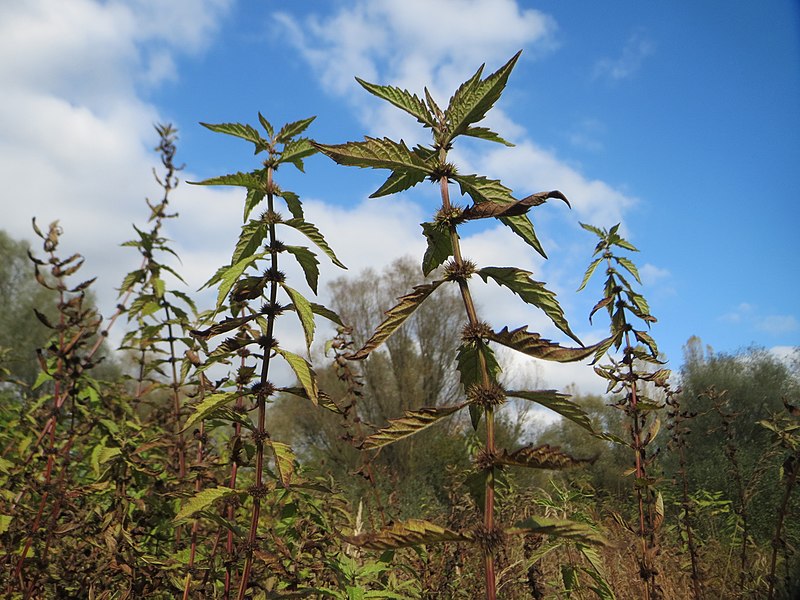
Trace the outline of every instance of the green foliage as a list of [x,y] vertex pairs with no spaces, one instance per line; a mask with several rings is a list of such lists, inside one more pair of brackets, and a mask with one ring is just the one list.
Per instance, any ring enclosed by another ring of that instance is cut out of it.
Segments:
[[[198,310],[176,265],[177,255],[164,234],[177,177],[175,129],[157,125],[163,197],[147,203],[149,219],[124,246],[140,253],[140,266],[122,277],[117,312],[105,323],[92,305],[93,278],[81,278],[82,256],[61,254],[62,232],[57,222],[33,232],[41,239],[43,257],[0,233],[0,582],[8,598],[497,598],[790,598],[797,593],[798,512],[800,359],[782,360],[760,349],[720,356],[690,340],[678,393],[648,327],[655,321],[641,292],[639,270],[624,253],[637,251],[615,228],[582,227],[600,238],[580,289],[600,270],[605,274],[601,297],[590,313],[608,312],[610,337],[588,347],[579,343],[554,293],[528,271],[512,266],[479,266],[463,259],[460,226],[476,219],[496,219],[545,257],[528,213],[552,199],[569,202],[558,190],[518,198],[500,181],[458,171],[447,156],[463,136],[511,145],[479,123],[500,98],[520,54],[484,78],[482,67],[455,92],[443,111],[431,96],[357,80],[367,91],[411,115],[433,135],[431,145],[414,146],[380,137],[335,145],[320,145],[303,136],[313,117],[275,127],[259,113],[257,126],[235,123],[207,124],[208,129],[252,143],[261,160],[256,169],[209,178],[199,184],[243,187],[243,224],[228,261],[205,284],[218,292],[210,310]],[[320,252],[343,267],[294,192],[280,188],[275,177],[284,164],[301,170],[317,149],[345,165],[389,170],[388,178],[372,196],[398,194],[429,178],[440,186],[441,206],[421,227],[427,246],[420,268],[406,261],[330,283],[331,309],[313,301],[284,275],[285,258],[297,263],[312,294],[319,290]],[[524,389],[501,370],[506,349],[555,363],[592,360],[614,398],[576,397],[554,389]],[[524,327],[495,326],[480,320],[471,287],[490,281],[511,291],[527,306],[541,310],[577,347],[564,346]],[[128,324],[117,359],[103,362],[109,330],[125,313]],[[323,355],[313,349],[318,316],[338,326]],[[557,420],[533,432],[528,410],[535,405],[557,414]],[[288,229],[304,234],[313,247],[285,245],[277,236]],[[293,327],[306,350],[280,346],[277,337]],[[463,196],[464,209],[450,201],[451,192]]]
[[[508,225],[537,251],[544,255],[526,211],[552,197],[566,199],[558,192],[548,192],[517,201],[502,183],[476,175],[462,175],[446,158],[457,137],[470,136],[502,143],[508,143],[487,128],[475,127],[499,99],[520,53],[495,72],[482,79],[483,66],[455,92],[443,112],[425,89],[425,101],[408,91],[359,81],[366,90],[412,115],[432,132],[432,145],[409,149],[403,142],[367,137],[361,142],[316,146],[339,164],[364,168],[387,169],[392,173],[372,197],[403,191],[427,178],[440,185],[442,205],[431,221],[422,224],[428,247],[421,262],[424,276],[443,264],[445,278],[415,286],[413,291],[401,297],[363,347],[351,357],[362,360],[390,338],[445,280],[457,285],[468,320],[456,357],[466,401],[439,407],[425,407],[406,412],[363,442],[363,448],[381,448],[428,429],[432,424],[467,407],[475,430],[484,419],[485,431],[481,449],[476,454],[476,471],[466,477],[467,488],[477,481],[484,489],[485,501],[479,503],[483,513],[481,533],[450,530],[424,521],[414,520],[360,536],[356,541],[371,547],[392,548],[444,541],[468,541],[478,546],[485,559],[485,592],[488,599],[497,597],[495,561],[505,530],[496,524],[494,502],[498,478],[509,461],[517,466],[542,466],[538,461],[508,458],[518,455],[505,451],[505,463],[498,459],[500,452],[495,439],[495,410],[505,402],[506,393],[497,380],[500,369],[487,342],[494,335],[490,327],[479,319],[468,282],[473,273],[507,287],[528,304],[541,308],[559,329],[579,343],[554,295],[545,285],[530,278],[530,272],[514,267],[478,267],[463,259],[457,227],[468,219],[493,217]],[[561,408],[561,412],[568,412],[569,400],[549,392],[514,392],[519,397]],[[450,183],[458,183],[462,193],[469,195],[474,205],[459,210],[450,201]],[[585,354],[562,352],[540,352],[539,359],[579,360]],[[548,533],[569,535],[569,526],[560,523],[547,529]],[[545,530],[530,522],[518,531],[537,532]],[[547,463],[551,466],[567,465],[563,460]]]

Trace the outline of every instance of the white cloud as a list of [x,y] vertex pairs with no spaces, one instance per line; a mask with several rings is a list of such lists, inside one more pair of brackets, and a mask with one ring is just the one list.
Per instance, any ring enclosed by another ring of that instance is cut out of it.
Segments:
[[653,42],[646,38],[642,32],[636,32],[630,36],[622,50],[621,55],[616,58],[604,58],[598,61],[595,66],[593,75],[594,79],[603,78],[616,81],[631,77],[638,71],[646,58],[654,52],[655,46]]
[[793,315],[763,314],[756,305],[748,303],[740,303],[737,307],[719,317],[720,321],[741,325],[762,333],[774,336],[782,335],[800,330],[800,321]]
[[39,251],[29,223],[35,215],[41,227],[58,218],[63,227],[62,250],[68,254],[79,250],[87,258],[82,277],[99,276],[96,288],[102,310],[108,314],[115,303],[115,289],[125,271],[137,267],[136,252],[118,247],[119,243],[134,236],[130,224],[146,219],[145,195],[159,195],[150,170],[156,159],[152,152],[156,137],[151,125],[159,120],[158,110],[139,96],[142,87],[155,85],[175,76],[175,55],[202,51],[212,38],[219,19],[231,0],[182,0],[163,2],[156,0],[69,0],[33,0],[0,3],[0,140],[0,177],[3,181],[3,226],[13,237],[33,239],[35,251]]

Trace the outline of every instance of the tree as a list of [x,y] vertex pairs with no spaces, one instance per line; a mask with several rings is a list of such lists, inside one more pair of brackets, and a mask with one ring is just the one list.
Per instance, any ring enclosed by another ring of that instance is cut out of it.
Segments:
[[0,366],[7,371],[6,379],[20,382],[27,386],[32,385],[38,375],[39,367],[36,356],[36,349],[43,346],[47,341],[51,332],[36,318],[34,308],[47,315],[53,315],[56,298],[54,292],[38,285],[34,277],[34,268],[28,256],[31,247],[27,242],[12,239],[6,232],[0,230],[0,306],[4,307],[0,313]]
[[[773,472],[778,468],[770,451],[770,432],[759,424],[759,420],[768,419],[783,408],[783,400],[797,398],[800,393],[800,352],[796,351],[793,360],[783,360],[763,348],[751,347],[735,354],[715,353],[711,347],[704,348],[700,338],[692,337],[684,347],[684,364],[681,371],[681,407],[692,415],[691,434],[688,438],[690,457],[687,474],[696,489],[718,492],[733,503],[734,509],[741,518],[746,517],[749,509],[753,535],[767,540],[773,524],[772,512],[760,508],[775,505],[777,489],[773,481]],[[668,459],[665,463],[668,470],[675,466]]]
[[[291,442],[304,458],[349,486],[354,499],[366,492],[363,481],[354,480],[350,475],[359,469],[363,457],[356,447],[360,440],[404,411],[456,403],[460,386],[453,359],[465,318],[452,290],[442,289],[410,317],[408,324],[387,340],[382,351],[376,352],[364,361],[347,363],[361,383],[355,411],[357,419],[345,422],[340,415],[327,411],[310,411],[291,397],[280,397],[273,406],[271,420],[276,435]],[[446,482],[442,475],[446,464],[468,465],[469,456],[462,433],[465,423],[454,419],[447,426],[434,428],[403,442],[383,448],[372,461],[371,472],[385,496],[397,490],[396,483],[415,473],[414,486],[405,486],[391,498],[401,509],[426,503],[442,505],[447,502]],[[417,278],[418,266],[407,257],[394,262],[379,273],[369,268],[354,278],[339,278],[329,285],[333,308],[345,324],[352,325],[351,335],[353,348],[359,348],[371,335],[384,311],[393,305],[398,297],[408,292]],[[318,369],[320,387],[341,404],[348,388],[338,379],[333,365]]]

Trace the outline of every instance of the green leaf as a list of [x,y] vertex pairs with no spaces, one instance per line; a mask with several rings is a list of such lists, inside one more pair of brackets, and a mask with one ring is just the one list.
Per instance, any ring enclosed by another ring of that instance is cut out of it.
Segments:
[[594,429],[587,413],[578,405],[574,402],[569,400],[569,395],[557,392],[556,390],[538,390],[536,391],[506,391],[506,396],[526,399],[541,405],[557,413],[580,426],[589,432],[594,433]]
[[642,284],[639,274],[638,270],[634,263],[630,260],[624,257],[614,257],[615,260],[624,267],[627,271],[631,273],[639,284]]
[[417,96],[403,89],[391,86],[385,86],[369,83],[357,77],[356,78],[359,84],[372,94],[387,101],[408,113],[417,119],[417,121],[430,128],[435,127],[436,123],[434,116],[422,100]]
[[288,190],[276,190],[275,195],[283,198],[286,203],[288,209],[294,218],[302,220],[304,217],[302,204],[298,195]]
[[604,238],[605,234],[603,230],[599,229],[599,228],[589,224],[580,223],[580,225],[583,229],[593,233],[600,238]]
[[260,249],[264,241],[268,235],[268,226],[261,221],[251,220],[250,222],[242,226],[239,238],[235,247],[231,260],[231,264],[235,264],[244,258],[253,255],[256,251]]
[[488,278],[492,278],[498,284],[509,288],[525,302],[539,308],[549,317],[556,327],[580,344],[580,339],[572,332],[561,308],[556,299],[556,294],[546,289],[543,283],[530,279],[530,272],[513,267],[484,267],[476,272],[488,283]]
[[491,382],[496,381],[497,377],[501,371],[500,367],[491,348],[484,343],[464,342],[459,347],[457,353],[457,368],[460,374],[460,381],[465,390],[474,385],[483,383],[482,369],[482,365],[485,364]]
[[402,324],[444,280],[437,280],[430,283],[415,286],[412,292],[399,298],[399,303],[384,313],[386,317],[382,323],[377,327],[371,338],[364,343],[363,347],[349,358],[353,360],[365,359],[369,354],[383,343]]
[[268,148],[270,143],[261,137],[257,130],[249,125],[236,123],[210,124],[200,122],[201,125],[213,131],[237,137],[251,142],[255,144],[257,153]]
[[312,291],[316,294],[317,290],[319,274],[319,263],[315,254],[306,247],[298,246],[286,246],[285,250],[293,255],[303,270],[307,282]]
[[311,302],[311,308],[314,313],[325,318],[334,323],[340,326],[344,327],[344,324],[338,314],[332,310],[320,304]]
[[445,262],[453,253],[452,238],[450,232],[446,226],[436,223],[427,222],[421,224],[425,236],[427,240],[428,245],[422,261],[422,267],[423,273],[426,277],[439,266]]
[[469,195],[475,204],[480,204],[486,202],[490,202],[500,204],[512,204],[516,201],[511,194],[511,190],[499,181],[476,175],[462,175],[456,174],[451,176],[451,179],[459,184],[462,195]]
[[489,129],[484,127],[469,127],[464,131],[464,135],[478,138],[502,144],[508,147],[514,147],[514,144],[507,141]]
[[425,180],[425,174],[415,171],[396,171],[391,174],[381,187],[370,196],[370,198],[376,198],[401,192],[412,187]]
[[204,419],[218,408],[236,399],[240,394],[233,392],[231,393],[217,393],[208,395],[198,404],[194,408],[194,412],[190,415],[181,431],[186,431],[196,423]]
[[284,487],[288,487],[291,485],[295,472],[296,457],[291,447],[287,444],[269,439],[267,443],[272,448],[275,458],[275,465],[278,477]]
[[313,117],[289,123],[284,125],[275,137],[275,142],[286,144],[294,137],[303,133],[316,118],[312,116]]
[[5,533],[9,528],[13,520],[14,516],[8,515],[0,514],[0,534]]
[[499,98],[510,74],[521,52],[521,50],[511,58],[506,64],[483,80],[479,79],[484,67],[482,65],[473,77],[462,85],[451,98],[448,108],[444,112],[449,131],[442,143],[448,145],[457,136],[466,132],[472,124],[481,121]]
[[216,306],[216,311],[222,306],[228,293],[247,268],[256,261],[264,257],[266,253],[262,252],[245,257],[231,266],[222,267],[201,289],[210,286],[212,282],[219,281],[219,285]]
[[517,523],[513,527],[508,529],[507,533],[514,535],[525,535],[533,533],[564,538],[581,543],[595,545],[608,545],[607,541],[593,528],[589,525],[579,522],[536,516]]
[[332,261],[335,265],[341,268],[346,269],[345,265],[340,262],[319,231],[314,225],[300,218],[293,218],[282,222],[287,225],[301,232],[319,247]]
[[224,175],[207,179],[199,182],[188,182],[193,185],[223,185],[243,187],[254,190],[258,190],[266,192],[265,185],[265,181],[258,172],[247,173],[237,172],[238,173]]
[[367,437],[361,444],[361,449],[375,449],[388,445],[417,433],[431,426],[440,420],[463,408],[465,404],[446,407],[424,407],[415,411],[406,411],[403,417],[396,419],[390,419],[388,426]]
[[237,494],[237,490],[227,487],[218,487],[205,489],[199,492],[189,499],[182,507],[175,517],[173,521],[177,523],[184,521],[196,513],[203,510],[207,507],[219,500]]
[[248,188],[245,201],[243,216],[243,222],[246,222],[253,209],[262,201],[266,194],[265,189],[255,188]]
[[610,340],[604,340],[588,347],[573,348],[563,347],[558,344],[543,338],[537,333],[528,332],[525,326],[511,331],[506,327],[498,332],[491,332],[488,339],[511,348],[535,358],[565,363],[583,360],[595,353],[595,360],[604,354],[610,344]]
[[279,157],[278,164],[291,163],[302,172],[304,172],[303,159],[315,154],[317,150],[307,138],[300,139],[287,142]]
[[264,116],[259,112],[258,115],[259,120],[262,126],[268,134],[270,138],[274,137],[274,128]]
[[451,541],[470,541],[474,538],[470,532],[459,532],[442,527],[425,520],[412,519],[404,522],[396,523],[377,532],[364,533],[354,536],[345,538],[349,543],[369,549],[382,550],[402,548],[423,544],[430,544]]
[[599,257],[594,260],[590,264],[585,273],[582,281],[577,291],[580,291],[585,288],[586,285],[593,274],[597,267],[603,259],[603,257]]
[[537,237],[532,223],[527,215],[518,215],[510,217],[501,217],[500,221],[507,226],[517,235],[521,238],[539,254],[544,258],[548,258],[546,253]]
[[637,340],[641,343],[646,345],[651,353],[652,357],[657,358],[658,356],[658,349],[655,340],[647,332],[634,330],[633,332]]
[[511,453],[505,450],[499,455],[496,461],[498,464],[540,469],[561,470],[575,467],[592,462],[592,459],[578,459],[560,450],[559,448],[545,444],[538,447],[526,446]]
[[279,348],[275,348],[275,351],[285,359],[294,372],[309,398],[314,404],[318,404],[319,400],[319,391],[316,379],[316,375],[311,366],[306,360],[299,356],[286,350]]
[[364,142],[350,142],[339,145],[328,145],[314,144],[318,149],[339,164],[364,168],[378,168],[389,169],[396,172],[415,172],[427,176],[432,174],[431,167],[418,155],[408,149],[404,142],[395,142],[387,138],[379,139],[366,137]]
[[308,351],[313,341],[315,325],[313,313],[310,302],[301,294],[296,290],[282,283],[281,286],[287,293],[293,302],[294,309],[297,314],[302,326],[304,332],[307,349]]

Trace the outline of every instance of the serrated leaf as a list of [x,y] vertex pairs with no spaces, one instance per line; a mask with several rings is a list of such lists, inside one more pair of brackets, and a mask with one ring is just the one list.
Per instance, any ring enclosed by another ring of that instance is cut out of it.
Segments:
[[224,175],[211,178],[197,182],[188,182],[193,185],[225,185],[243,187],[254,190],[266,191],[264,179],[256,172],[249,173],[237,172],[238,173]]
[[291,447],[287,444],[269,439],[267,443],[272,448],[275,458],[275,465],[279,480],[285,488],[290,486],[294,477],[295,469],[296,457]]
[[287,293],[291,299],[296,313],[301,323],[304,333],[307,350],[309,350],[313,341],[315,325],[313,313],[310,302],[301,294],[296,290],[282,283],[281,286]]
[[231,393],[219,393],[211,394],[203,398],[203,400],[194,407],[192,413],[189,417],[181,430],[182,432],[186,431],[196,423],[204,419],[218,408],[236,399],[240,395],[235,392]]
[[489,200],[472,206],[463,211],[462,217],[469,220],[494,217],[494,218],[519,216],[528,212],[531,208],[545,203],[547,199],[554,198],[561,199],[569,206],[568,200],[560,191],[554,190],[555,191],[544,192],[531,195],[521,200],[515,200],[511,202],[497,202]]
[[279,157],[278,164],[283,164],[288,163],[292,164],[302,172],[304,172],[303,159],[315,154],[317,150],[308,139],[303,138],[287,142]]
[[261,137],[257,130],[251,126],[246,124],[234,123],[210,124],[200,122],[201,125],[213,131],[237,137],[251,142],[255,144],[257,153],[269,147],[269,143]]
[[624,267],[627,271],[631,273],[639,284],[642,284],[639,274],[638,270],[634,263],[630,260],[624,257],[614,257],[615,260]]
[[246,195],[243,216],[243,222],[246,222],[253,209],[261,202],[266,194],[265,189],[255,188],[248,188]]
[[654,506],[654,520],[653,527],[656,532],[660,529],[663,523],[665,515],[664,501],[662,493],[659,491],[656,495]]
[[309,239],[317,245],[331,260],[335,265],[346,270],[347,267],[340,262],[319,231],[316,226],[311,223],[299,218],[293,218],[288,220],[283,221],[283,224],[291,227],[301,232]]
[[182,507],[173,520],[176,523],[186,520],[194,514],[202,510],[219,500],[237,494],[237,490],[227,487],[216,487],[206,489],[199,492],[189,499]]
[[495,463],[505,465],[540,469],[561,470],[576,467],[592,462],[592,459],[582,459],[576,458],[560,450],[560,448],[546,444],[535,447],[529,445],[510,453],[505,449],[497,458]]
[[652,357],[657,358],[658,356],[658,349],[655,340],[647,333],[642,331],[634,330],[634,335],[639,342],[646,345],[651,353]]
[[339,145],[330,145],[314,144],[318,149],[339,164],[364,168],[380,168],[403,172],[414,172],[427,176],[432,174],[431,167],[419,156],[408,149],[404,142],[395,142],[387,138],[378,139],[365,136],[365,142],[350,142]]
[[285,124],[275,137],[276,142],[285,144],[295,137],[303,133],[316,118],[312,116],[312,117]]
[[268,226],[261,221],[251,220],[250,222],[242,226],[231,260],[231,264],[235,264],[244,258],[250,256],[260,249],[264,241],[268,235]]
[[459,184],[460,190],[462,195],[469,195],[475,204],[480,204],[486,202],[501,204],[512,204],[516,201],[513,197],[510,189],[501,183],[499,180],[489,179],[485,177],[476,175],[464,175],[454,174],[450,178]]
[[401,192],[412,187],[425,180],[425,175],[417,171],[396,171],[391,174],[380,188],[369,196],[372,198],[376,198]]
[[536,234],[532,223],[527,215],[520,215],[509,217],[501,217],[500,221],[507,226],[518,236],[530,246],[539,254],[544,258],[548,258]]
[[344,327],[344,324],[338,314],[332,310],[320,304],[311,302],[311,308],[314,313],[325,318],[334,323],[340,326]]
[[577,290],[578,292],[584,289],[589,280],[593,274],[597,267],[603,259],[603,257],[598,257],[590,263],[584,275],[582,282]]
[[217,311],[223,304],[227,295],[246,269],[254,262],[264,257],[266,253],[262,252],[245,257],[235,264],[221,268],[210,281],[202,287],[208,287],[215,278],[219,281],[218,294],[216,304]]
[[422,262],[422,267],[423,273],[426,277],[449,258],[453,253],[452,237],[449,230],[445,227],[436,223],[427,222],[421,224],[422,229],[427,242],[427,247]]
[[270,138],[274,137],[274,129],[270,122],[259,112],[258,115],[258,119],[262,126],[268,134]]
[[444,280],[437,280],[430,283],[415,286],[412,292],[399,298],[399,303],[384,313],[386,317],[382,323],[378,326],[373,334],[356,353],[349,357],[352,361],[366,358],[371,352],[377,348],[398,328],[404,323],[431,293],[442,284]]
[[514,147],[514,144],[507,141],[494,132],[484,127],[469,127],[464,131],[464,135],[478,138],[502,144],[508,147]]
[[422,100],[417,96],[403,89],[391,86],[386,86],[369,83],[357,77],[356,78],[357,82],[369,92],[376,96],[385,100],[416,118],[421,123],[427,127],[431,128],[435,127],[436,123],[434,116]]
[[457,368],[460,374],[460,381],[465,390],[473,385],[482,383],[482,365],[485,364],[491,381],[495,381],[501,370],[493,351],[490,347],[483,343],[479,344],[472,342],[464,342],[459,347],[457,351]]
[[311,366],[305,359],[289,351],[279,348],[275,348],[275,351],[285,359],[294,372],[298,380],[306,392],[307,396],[314,404],[318,404],[319,400],[319,391],[316,379],[316,375]]
[[403,417],[396,419],[390,419],[388,426],[365,438],[361,445],[361,449],[376,449],[388,445],[417,433],[431,426],[440,420],[463,408],[465,404],[446,407],[425,407],[415,411],[406,411]]
[[509,288],[525,302],[539,308],[549,317],[556,327],[578,343],[582,344],[579,338],[572,332],[561,308],[556,299],[556,294],[546,289],[543,283],[530,279],[530,272],[513,267],[485,267],[477,271],[478,275],[486,282],[490,278],[500,285]]
[[285,246],[285,250],[294,256],[298,263],[302,268],[307,282],[312,291],[316,294],[317,290],[319,274],[319,263],[315,254],[306,247],[298,246]]
[[281,189],[275,191],[275,195],[283,198],[286,203],[288,209],[294,218],[302,220],[304,217],[302,204],[298,195],[288,190],[279,190]]
[[452,530],[445,528],[425,520],[412,519],[404,522],[396,523],[377,532],[364,533],[350,537],[345,537],[346,541],[352,544],[369,549],[378,550],[384,550],[401,548],[424,544],[428,544],[452,541],[470,541],[474,538],[471,533]]
[[509,331],[507,327],[497,333],[492,331],[488,339],[533,357],[562,363],[580,361],[594,354],[596,359],[606,351],[608,339],[590,346],[577,348],[563,347],[542,337],[537,333],[530,332],[524,327]]
[[569,395],[558,392],[555,390],[538,390],[534,391],[506,391],[506,397],[515,397],[529,400],[547,408],[557,413],[580,426],[593,434],[594,430],[588,414],[577,404],[573,401],[569,400]]
[[471,473],[464,479],[463,484],[467,490],[476,506],[479,514],[483,515],[485,511],[485,496],[491,475],[490,471],[484,470],[480,470]]
[[596,531],[590,526],[584,523],[573,521],[536,516],[517,523],[513,527],[508,529],[507,533],[513,535],[539,534],[565,538],[581,543],[595,545],[608,545],[607,541]]
[[479,79],[483,69],[482,65],[474,76],[459,88],[451,99],[448,107],[445,111],[445,117],[448,128],[448,134],[442,142],[446,146],[457,136],[466,132],[471,125],[481,121],[499,98],[510,74],[521,52],[521,50],[511,58],[506,64],[483,80]]

